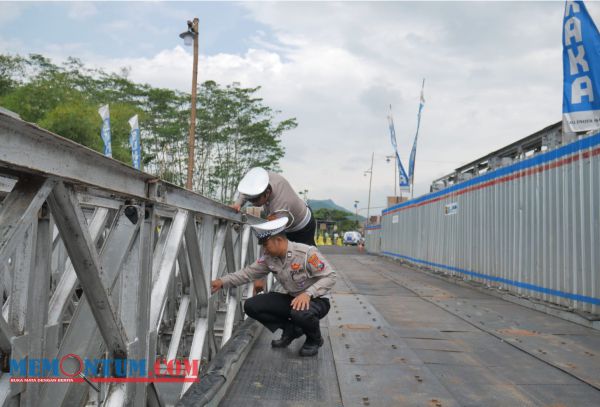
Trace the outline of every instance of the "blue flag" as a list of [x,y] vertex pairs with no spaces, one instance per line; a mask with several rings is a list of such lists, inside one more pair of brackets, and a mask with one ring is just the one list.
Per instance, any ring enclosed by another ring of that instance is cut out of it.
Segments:
[[563,91],[563,132],[576,132],[596,129],[600,127],[600,65],[600,35],[596,26],[587,11],[583,1],[566,1],[563,25],[563,74],[564,78]]
[[399,186],[401,190],[409,187],[409,182],[408,177],[404,168],[401,162],[400,157],[398,152],[396,136],[395,131],[391,110],[391,105],[390,107],[390,113],[388,119],[390,134],[391,142],[394,149],[395,154],[398,167],[399,181]]
[[105,146],[104,151],[105,156],[112,157],[111,135],[109,106],[105,105],[100,107],[98,111],[103,121],[101,132],[101,137],[103,141]]
[[409,161],[409,176],[410,184],[414,185],[414,171],[416,155],[417,144],[420,124],[421,118],[421,114],[425,103],[424,94],[424,87],[425,79],[423,79],[421,92],[420,97],[420,101],[418,113],[417,129],[412,148]]
[[129,141],[131,147],[132,157],[132,163],[133,167],[139,170],[141,166],[141,147],[140,132],[138,120],[138,114],[129,119],[128,123],[129,122],[131,129]]

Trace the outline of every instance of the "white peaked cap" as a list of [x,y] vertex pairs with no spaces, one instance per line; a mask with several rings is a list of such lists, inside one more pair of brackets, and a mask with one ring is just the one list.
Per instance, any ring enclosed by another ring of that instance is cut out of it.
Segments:
[[255,234],[259,240],[259,243],[263,243],[267,239],[272,236],[280,233],[285,230],[288,221],[288,217],[281,217],[276,219],[259,224],[253,225],[252,226]]
[[251,197],[259,195],[264,192],[267,188],[269,184],[269,177],[268,172],[264,169],[260,167],[254,167],[248,171],[248,172],[241,180],[238,187],[238,191],[242,194],[246,195]]

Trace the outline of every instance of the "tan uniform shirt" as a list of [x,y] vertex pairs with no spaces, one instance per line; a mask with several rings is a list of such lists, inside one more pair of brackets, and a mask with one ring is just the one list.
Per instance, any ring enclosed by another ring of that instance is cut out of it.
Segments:
[[[264,206],[267,212],[267,216],[281,210],[285,210],[290,212],[294,219],[293,223],[289,226],[288,231],[295,231],[301,229],[296,227],[302,225],[306,225],[309,214],[308,209],[305,203],[293,189],[287,180],[280,175],[274,172],[268,171],[269,179],[269,183],[272,187],[272,191],[269,200]],[[235,202],[241,206],[246,203],[247,199],[246,195],[241,194]]]
[[313,298],[327,295],[335,283],[336,277],[335,271],[330,264],[314,246],[288,241],[288,251],[285,259],[264,255],[251,265],[235,273],[227,274],[221,278],[224,288],[238,286],[262,278],[272,271],[285,292],[295,297],[304,292],[310,294]]

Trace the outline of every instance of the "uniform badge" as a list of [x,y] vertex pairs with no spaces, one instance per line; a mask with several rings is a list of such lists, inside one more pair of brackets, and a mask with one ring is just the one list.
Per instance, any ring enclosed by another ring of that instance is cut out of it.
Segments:
[[313,267],[319,271],[323,271],[325,269],[325,265],[319,258],[316,254],[312,254],[308,259],[308,263],[312,265]]
[[300,269],[301,265],[302,264],[296,263],[292,263],[291,265],[291,269],[294,271],[296,271]]
[[292,253],[293,252],[289,251],[287,253],[287,258],[291,258],[292,257]]

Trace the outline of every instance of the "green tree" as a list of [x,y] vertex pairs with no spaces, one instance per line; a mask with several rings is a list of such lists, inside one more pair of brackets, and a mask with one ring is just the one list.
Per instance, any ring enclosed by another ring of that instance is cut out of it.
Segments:
[[[128,119],[135,114],[139,115],[142,141],[142,161],[144,170],[182,187],[187,177],[187,142],[190,112],[190,97],[187,93],[135,83],[128,79],[128,69],[123,68],[120,73],[107,73],[100,69],[91,69],[75,58],[69,58],[59,66],[41,55],[33,54],[27,57],[0,55],[0,105],[20,114],[24,120],[36,123],[56,133],[101,152],[104,146],[100,137],[101,120],[97,110],[102,104],[109,104],[111,115],[111,126],[113,157],[131,166]],[[261,88],[244,88],[235,83],[224,87],[213,81],[208,81],[199,86],[194,190],[224,202],[232,200],[240,179],[251,167],[259,166],[278,171],[279,161],[284,155],[281,138],[285,132],[296,127],[296,120],[292,118],[277,121],[278,112],[269,107],[256,95]]]
[[0,53],[0,97],[10,92],[21,83],[21,79],[24,74],[25,66],[24,59],[18,56],[2,55]]
[[348,231],[356,229],[356,222],[352,220],[354,216],[348,212],[335,209],[320,208],[320,209],[314,211],[314,215],[315,219],[319,220],[323,220],[332,222],[336,222],[338,227],[338,231]]
[[281,135],[297,126],[296,120],[292,118],[277,122],[276,115],[280,113],[263,104],[263,100],[255,96],[261,87],[243,88],[236,83],[222,87],[212,81],[207,81],[201,85],[199,94],[200,110],[197,134],[199,134],[198,146],[197,175],[196,180],[198,189],[203,193],[225,202],[232,201],[241,177],[252,167],[259,166],[273,170],[278,170],[278,163],[285,153],[281,143]]

